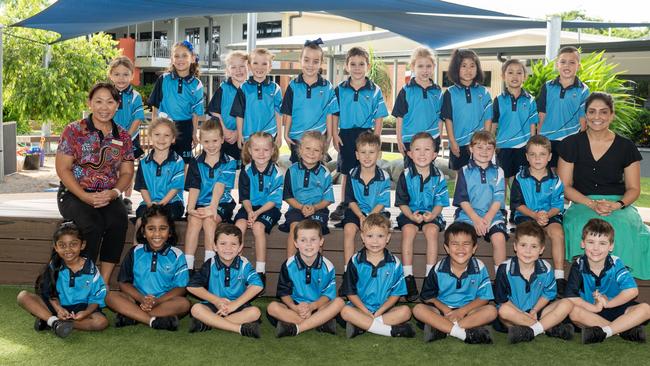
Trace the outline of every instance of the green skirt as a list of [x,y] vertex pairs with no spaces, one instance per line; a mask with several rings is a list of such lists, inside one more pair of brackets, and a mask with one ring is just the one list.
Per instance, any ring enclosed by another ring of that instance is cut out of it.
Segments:
[[[615,244],[612,254],[621,258],[624,264],[629,267],[633,276],[638,279],[646,280],[650,279],[650,230],[643,222],[635,206],[629,206],[622,210],[618,210],[607,216],[600,216],[588,207],[581,204],[572,203],[564,215],[563,225],[565,233],[566,251],[566,257],[569,261],[575,256],[585,253],[581,247],[582,228],[591,218],[600,218],[611,224],[615,231]],[[590,195],[592,200],[605,199],[612,201],[618,200],[623,196],[605,195]]]

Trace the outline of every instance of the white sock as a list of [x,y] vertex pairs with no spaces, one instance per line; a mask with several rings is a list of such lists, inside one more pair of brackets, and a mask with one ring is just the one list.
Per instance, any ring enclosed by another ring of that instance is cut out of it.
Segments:
[[185,255],[188,269],[194,269],[194,262],[195,256],[193,255],[189,255],[187,254]]
[[498,271],[498,267],[500,266],[496,265],[494,267],[495,273],[499,272]]
[[610,326],[604,326],[606,327],[601,327],[602,329],[606,334],[606,338],[608,338],[612,336],[613,334],[612,330]]
[[53,323],[58,320],[58,317],[54,316],[51,316],[51,317],[47,319],[47,325],[51,327],[52,327]]
[[299,334],[300,333],[300,329],[298,324],[295,324],[297,332],[296,330],[296,334]]
[[426,272],[425,274],[427,277],[429,273],[433,268],[435,264],[426,264]]
[[347,271],[347,265],[344,265],[344,272]]
[[529,327],[533,329],[534,335],[534,336],[538,336],[538,335],[543,333],[544,331],[543,325],[539,322],[537,322],[531,326]]
[[261,273],[265,273],[265,262],[261,262],[257,261],[256,264],[256,272]]
[[413,274],[413,269],[412,265],[404,265],[403,268],[404,276],[412,276]]
[[556,269],[554,271],[554,276],[556,280],[559,279],[564,279],[564,270],[560,270]]
[[375,318],[372,323],[368,331],[375,334],[380,335],[391,337],[391,326],[386,325],[381,321],[379,319]]
[[204,261],[205,262],[206,262],[215,257],[216,253],[215,251],[211,250],[205,250]]
[[466,339],[466,333],[465,329],[461,327],[456,323],[455,322],[449,334],[452,336],[457,338],[463,341]]
[[157,317],[151,317],[150,321],[149,322],[149,326],[152,327],[154,326],[152,325],[154,321],[156,318]]

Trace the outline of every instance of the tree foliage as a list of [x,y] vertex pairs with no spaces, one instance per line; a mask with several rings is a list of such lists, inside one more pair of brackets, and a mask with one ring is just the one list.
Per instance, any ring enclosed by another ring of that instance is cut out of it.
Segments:
[[370,60],[369,65],[368,78],[380,87],[385,98],[389,98],[392,93],[392,86],[390,77],[388,73],[387,68],[385,64],[380,58],[376,57],[376,56],[372,47],[369,51]]
[[[107,63],[119,54],[116,44],[108,35],[101,33],[87,38],[82,37],[46,46],[59,37],[56,33],[26,28],[5,28],[4,47],[3,97],[7,116],[18,119],[19,129],[23,133],[29,131],[30,120],[40,123],[52,122],[54,131],[58,131],[71,121],[80,118],[85,106],[88,91],[94,83],[107,78]],[[9,25],[26,18],[44,9],[49,3],[45,0],[10,0],[5,2],[5,14],[0,19],[1,24]],[[44,67],[44,59],[48,53],[51,57],[48,67]]]
[[[611,28],[611,35],[610,33],[610,29],[606,28],[605,29],[585,28],[581,30],[583,33],[594,34],[617,37],[631,39],[638,39],[650,35],[650,28],[646,27],[642,27],[640,28]],[[561,16],[562,20],[568,20],[598,21],[603,22],[602,18],[588,16],[584,10],[573,10],[554,15]],[[577,29],[576,29],[569,28],[565,30],[577,32]]]

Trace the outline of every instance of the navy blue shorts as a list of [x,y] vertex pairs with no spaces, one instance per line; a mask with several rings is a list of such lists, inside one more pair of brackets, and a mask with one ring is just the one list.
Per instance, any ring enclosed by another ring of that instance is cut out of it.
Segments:
[[[69,305],[62,305],[62,307],[71,313],[78,313],[87,309],[90,304],[82,303],[77,304]],[[48,299],[41,297],[48,309],[52,315],[58,314]],[[99,313],[104,316],[106,315],[102,313],[101,307],[98,306],[93,313]]]
[[291,163],[295,163],[299,161],[300,160],[299,155],[299,141],[295,139],[294,138],[294,143],[293,145],[289,145],[290,151],[290,161]]
[[[244,304],[233,311],[228,314],[230,315],[239,312],[247,308],[252,306],[253,305],[249,302]],[[209,308],[212,312],[217,313],[218,311],[217,307],[213,304],[209,302],[200,302],[199,304],[205,305],[205,306]]]
[[509,238],[508,230],[507,227],[506,223],[502,222],[495,224],[490,227],[486,235],[483,236],[484,240],[488,242],[491,242],[491,236],[497,233],[502,233],[505,237],[505,241],[507,242]]
[[562,141],[551,140],[551,152],[552,154],[551,159],[548,165],[548,166],[552,168],[556,168],[558,163],[559,153],[559,146],[561,145]]
[[[360,221],[359,219],[350,208],[347,208],[344,213],[344,216],[340,223],[340,227],[344,227],[346,224],[351,223],[355,225],[359,228],[360,228]],[[381,214],[387,218],[390,218],[390,212],[386,211],[382,211]]]
[[144,155],[144,151],[141,146],[140,135],[138,134],[132,141],[133,151],[135,160],[136,159],[137,159]]
[[322,235],[327,235],[330,231],[328,227],[329,214],[329,210],[326,208],[317,211],[309,217],[305,217],[299,209],[291,208],[284,214],[285,222],[279,226],[279,230],[286,233],[290,232],[290,225],[295,222],[299,222],[305,219],[311,219],[317,221],[321,227],[321,231]]
[[230,143],[224,141],[223,145],[222,143],[221,151],[227,155],[228,155],[239,162],[241,159],[241,150],[238,146],[236,142],[234,144],[230,144]]
[[[625,314],[625,312],[628,308],[640,304],[636,301],[630,301],[626,303],[617,307],[611,308],[606,308],[596,314],[601,317],[611,322],[612,322],[621,316]],[[645,325],[649,322],[647,321],[641,324]]]
[[421,231],[425,225],[429,224],[433,224],[438,227],[440,232],[444,231],[446,227],[446,223],[442,215],[438,215],[433,221],[429,222],[423,222],[418,224],[411,220],[402,213],[397,217],[398,229],[402,230],[403,226],[410,224],[414,225]]
[[463,167],[468,164],[470,158],[469,145],[459,146],[460,152],[460,156],[456,157],[450,150],[449,163],[449,169],[457,171]]
[[192,148],[192,139],[194,131],[193,126],[192,119],[188,120],[180,121],[175,121],[175,124],[178,131],[178,135],[175,139],[175,142],[171,145],[171,149],[184,159],[185,164],[187,164],[193,159]]
[[[276,225],[281,216],[281,211],[276,207],[274,207],[269,210],[263,213],[257,217],[256,222],[262,223],[265,227],[265,233],[270,234],[272,229],[274,225]],[[244,207],[242,206],[237,213],[233,221],[235,222],[241,219],[248,220],[248,215]],[[262,206],[253,206],[253,211],[258,209]]]
[[[182,201],[178,201],[168,203],[164,207],[168,212],[172,220],[175,221],[180,220],[183,216],[185,209]],[[135,214],[137,218],[142,218],[147,208],[146,204],[142,204],[137,207]]]
[[507,178],[515,176],[519,171],[522,166],[528,166],[525,154],[525,147],[520,148],[502,148],[497,151],[497,162],[499,166],[503,169],[505,177]]
[[[549,218],[548,224],[545,227],[553,223],[556,223],[562,225],[563,223],[563,216],[561,213]],[[515,216],[514,222],[517,226],[518,225],[524,222],[530,221],[534,221],[534,219],[530,217],[526,216]]]
[[351,128],[347,129],[339,129],[339,137],[344,145],[340,147],[337,164],[337,171],[344,175],[348,175],[351,169],[355,167],[358,163],[356,156],[356,141],[360,134],[367,131],[373,131],[369,128]]
[[[226,203],[220,203],[217,207],[217,213],[221,218],[222,222],[232,223],[232,217],[236,203],[233,201]],[[197,209],[201,208],[208,207],[207,205],[200,205],[198,204],[194,207]],[[186,215],[187,217],[187,212]]]

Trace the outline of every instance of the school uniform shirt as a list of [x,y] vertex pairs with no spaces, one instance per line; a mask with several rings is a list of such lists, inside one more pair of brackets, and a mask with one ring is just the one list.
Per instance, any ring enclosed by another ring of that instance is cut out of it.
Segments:
[[340,292],[341,296],[357,295],[368,310],[373,313],[379,309],[388,299],[391,296],[403,296],[407,294],[402,265],[399,259],[392,254],[388,249],[384,249],[384,258],[375,266],[367,260],[366,248],[365,248],[354,254],[348,263],[347,269],[343,276],[343,280]]
[[307,85],[301,73],[298,77],[292,80],[287,88],[282,102],[281,113],[292,117],[291,128],[288,134],[291,139],[301,140],[302,135],[307,131],[316,130],[322,133],[326,132],[326,124],[327,116],[335,113],[339,111],[334,89],[330,82],[319,75],[315,84]]
[[101,191],[113,189],[117,183],[119,170],[122,163],[134,160],[131,138],[127,131],[123,129],[113,122],[111,132],[106,136],[93,125],[92,114],[85,119],[71,123],[64,128],[58,145],[57,152],[73,157],[72,172],[75,179],[84,190],[91,191]]
[[420,296],[423,301],[426,301],[435,298],[443,303],[447,306],[454,309],[462,307],[476,299],[492,300],[494,296],[488,272],[483,262],[475,257],[470,258],[465,271],[459,278],[451,271],[451,258],[448,256],[440,260],[429,273],[425,279]]
[[332,301],[336,296],[336,278],[334,265],[326,258],[319,254],[310,267],[306,264],[298,253],[285,261],[282,265],[278,282],[276,296],[279,298],[290,295],[295,303],[312,303],[324,296]]
[[375,165],[375,175],[366,186],[361,177],[361,166],[357,166],[350,171],[349,178],[346,182],[345,191],[345,202],[355,202],[366,216],[372,211],[375,206],[382,205],[387,209],[390,205],[390,185],[391,183],[389,174]]
[[330,174],[326,167],[320,163],[309,170],[302,162],[298,162],[291,165],[285,174],[284,180],[283,197],[284,200],[293,198],[303,205],[314,205],[324,201],[334,202],[334,195],[332,187],[332,179]]
[[511,187],[510,202],[511,210],[515,213],[515,217],[526,216],[516,209],[523,205],[535,212],[543,210],[547,212],[553,208],[557,208],[560,213],[564,212],[564,190],[563,183],[555,173],[549,168],[545,177],[540,180],[531,175],[529,167],[522,166],[519,173],[517,173]]
[[229,77],[226,81],[222,82],[217,89],[214,94],[208,105],[208,113],[215,113],[220,115],[224,125],[229,130],[237,130],[236,121],[236,117],[231,116],[231,109],[238,92],[239,88],[232,83],[232,78]]
[[441,119],[445,120],[449,118],[452,122],[454,135],[458,145],[463,146],[469,145],[473,133],[484,128],[484,124],[487,120],[491,120],[493,116],[493,107],[492,100],[487,88],[476,83],[468,87],[456,84],[453,85],[447,89],[443,96],[443,104],[441,110]]
[[340,83],[335,89],[335,94],[338,105],[339,111],[332,114],[339,116],[339,129],[363,128],[367,129],[375,127],[375,119],[386,117],[388,113],[381,89],[366,77],[365,85],[358,90],[351,86],[351,78]]
[[187,178],[185,184],[185,191],[194,188],[199,190],[197,201],[197,206],[207,206],[211,204],[214,187],[217,183],[224,184],[224,192],[219,203],[229,203],[234,202],[231,192],[234,187],[237,165],[237,161],[228,155],[222,152],[220,157],[213,167],[205,162],[207,153],[203,152],[196,158],[191,160],[188,167]]
[[259,172],[254,162],[248,164],[243,167],[239,177],[239,199],[241,204],[245,200],[249,200],[252,206],[261,206],[268,202],[273,202],[278,209],[281,208],[283,193],[284,178],[274,163],[269,162],[264,171]]
[[[461,202],[469,202],[471,206],[479,216],[484,217],[494,202],[500,202],[501,209],[505,209],[505,186],[504,173],[502,169],[491,162],[485,170],[479,166],[470,158],[470,162],[459,171],[453,202],[454,206],[458,207],[455,214],[457,220],[472,224],[472,220],[460,206]],[[502,213],[499,209],[494,217],[490,226],[500,222],[504,222],[504,218]]]
[[172,121],[182,121],[191,120],[194,114],[200,117],[204,115],[204,95],[203,85],[200,80],[192,75],[181,77],[175,72],[166,72],[159,77],[149,98],[148,103],[150,106],[158,108],[159,112],[165,113]]
[[579,297],[590,303],[596,303],[592,293],[597,290],[611,300],[617,296],[624,290],[633,288],[637,288],[637,284],[629,271],[620,258],[616,256],[608,255],[605,260],[604,267],[599,276],[597,276],[591,271],[587,257],[584,255],[577,258],[572,264],[569,275],[565,294],[567,298],[575,297]]
[[[128,131],[131,128],[133,121],[137,120],[144,121],[144,111],[142,98],[139,92],[134,89],[130,84],[126,89],[119,91],[120,96],[120,100],[118,108],[113,118],[113,119],[119,126]],[[134,138],[140,133],[137,129],[131,137]]]
[[244,257],[238,256],[233,259],[232,263],[228,266],[222,262],[219,256],[215,256],[205,263],[200,271],[195,272],[190,281],[187,287],[202,287],[208,290],[212,294],[233,301],[240,297],[246,290],[250,286],[257,286],[264,287],[261,279],[249,261]]
[[431,212],[435,206],[445,207],[449,205],[449,196],[446,181],[443,174],[431,163],[429,169],[430,172],[428,178],[423,178],[412,163],[408,168],[401,173],[397,183],[395,205],[397,207],[407,205],[413,213],[426,211]]
[[243,118],[243,127],[242,131],[244,140],[248,140],[251,135],[256,132],[266,132],[274,136],[278,133],[277,128],[276,113],[280,113],[280,109],[282,101],[282,94],[279,85],[271,81],[268,77],[262,82],[258,82],[251,77],[241,85],[233,102],[230,114],[233,117]]
[[92,260],[85,258],[85,262],[81,270],[74,272],[64,264],[61,265],[56,282],[56,294],[51,293],[51,273],[56,270],[50,261],[46,271],[42,277],[40,292],[42,298],[47,299],[57,298],[61,306],[70,306],[80,304],[97,304],[101,308],[105,307],[105,297],[107,293],[105,284],[98,269]]
[[539,132],[541,135],[545,136],[551,140],[561,140],[580,131],[580,118],[585,117],[585,103],[590,92],[588,87],[576,77],[573,84],[566,88],[561,85],[558,77],[545,83],[541,88],[537,101],[537,108],[540,113],[546,113],[544,121]]
[[122,262],[118,279],[119,282],[132,284],[140,294],[160,297],[175,288],[184,288],[188,285],[189,279],[189,273],[185,256],[181,250],[168,244],[156,251],[151,248],[149,244],[139,244],[132,247],[127,254]]
[[498,148],[520,148],[525,146],[530,137],[530,126],[535,125],[539,122],[539,118],[535,100],[526,90],[522,89],[521,93],[518,97],[514,97],[508,90],[503,91],[501,94],[494,98],[493,105],[493,114],[492,123],[498,124],[496,138]]
[[425,88],[419,85],[413,77],[400,91],[393,107],[392,115],[398,118],[403,118],[402,129],[402,136],[403,142],[411,142],[414,135],[420,132],[426,132],[430,134],[435,138],[440,137],[439,123],[441,119],[442,100],[442,89],[431,80],[432,85]]
[[557,295],[557,288],[553,270],[550,264],[546,260],[539,259],[534,262],[534,270],[528,281],[521,274],[519,261],[517,257],[512,257],[499,265],[496,275],[495,281],[496,285],[495,302],[499,306],[509,301],[520,310],[528,312],[537,304],[538,300],[542,297],[550,301],[555,299]]
[[[168,203],[179,202],[183,202],[183,191],[185,179],[184,168],[184,162],[182,158],[172,150],[169,150],[167,158],[159,165],[154,159],[154,152],[152,149],[146,157],[140,161],[138,168],[134,185],[134,190],[138,191],[147,190],[151,198],[152,202],[159,202],[174,188],[177,192]],[[139,206],[147,204],[143,200]]]

